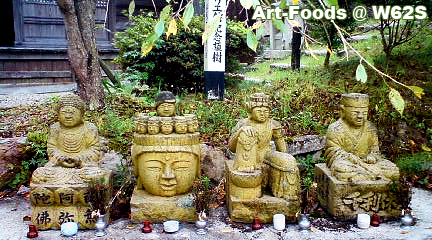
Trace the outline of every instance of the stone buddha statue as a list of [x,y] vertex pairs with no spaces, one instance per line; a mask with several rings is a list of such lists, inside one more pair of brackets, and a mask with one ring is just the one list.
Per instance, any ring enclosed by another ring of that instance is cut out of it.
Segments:
[[380,153],[376,128],[372,123],[367,120],[369,100],[368,95],[356,93],[342,94],[341,105],[341,109],[342,113],[340,119],[330,125],[327,132],[327,139],[325,155],[328,159],[327,165],[335,177],[341,181],[355,181],[399,178],[399,171],[396,165],[390,161],[385,159]]
[[[259,201],[264,195],[261,190],[269,186],[273,199],[260,202],[263,206],[267,204],[266,208],[271,210],[262,212],[261,219],[267,222],[271,221],[271,217],[279,210],[293,217],[298,210],[299,204],[299,192],[300,188],[299,177],[299,171],[295,158],[291,155],[287,153],[287,147],[282,135],[282,127],[280,123],[270,118],[271,104],[269,96],[262,93],[252,94],[248,103],[249,117],[239,121],[233,130],[228,145],[229,149],[236,154],[234,162],[229,160],[225,162],[228,174],[229,193],[229,201],[231,217],[240,221],[250,221],[252,216],[245,216],[244,212],[241,208],[237,211],[235,206],[241,203],[247,205],[246,201]],[[272,151],[271,144],[272,139],[276,147],[275,151]],[[279,206],[274,208],[268,206],[275,206]]]
[[58,116],[59,122],[53,124],[50,129],[47,143],[48,163],[43,167],[37,168],[33,173],[31,183],[32,221],[41,230],[53,228],[58,229],[62,223],[69,221],[79,222],[81,228],[95,228],[95,219],[91,216],[92,210],[99,210],[104,211],[105,209],[93,209],[91,196],[94,192],[90,187],[97,183],[104,187],[98,193],[101,198],[98,206],[106,205],[110,197],[111,185],[111,170],[100,169],[101,154],[97,127],[90,122],[82,121],[85,108],[84,102],[77,95],[71,94],[61,98],[59,102]]
[[192,221],[196,218],[195,209],[192,205],[193,201],[190,192],[194,181],[200,173],[200,157],[201,151],[199,139],[199,133],[193,127],[188,133],[188,122],[186,116],[176,116],[176,100],[174,95],[170,92],[163,91],[157,96],[156,111],[158,116],[150,117],[147,122],[147,134],[143,131],[134,133],[134,143],[132,147],[132,158],[137,178],[137,184],[132,196],[131,203],[131,218],[135,221],[141,221],[145,219],[155,221],[162,221],[168,219],[175,219],[179,220]]
[[32,176],[32,184],[79,184],[91,181],[108,173],[99,167],[101,156],[98,133],[97,127],[93,123],[87,122],[82,119],[84,112],[84,103],[79,96],[71,94],[61,98],[59,104],[58,117],[59,121],[51,126],[47,144],[48,162],[46,165],[35,170]]

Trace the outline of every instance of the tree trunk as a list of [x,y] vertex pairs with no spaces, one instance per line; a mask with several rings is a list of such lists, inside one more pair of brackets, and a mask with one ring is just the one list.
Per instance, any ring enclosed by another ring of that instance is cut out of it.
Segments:
[[104,107],[104,93],[101,78],[101,74],[98,59],[98,54],[95,37],[95,22],[96,0],[56,0],[61,11],[64,15],[64,19],[68,41],[68,55],[71,66],[76,75],[79,95],[89,106],[91,110],[98,109]]
[[291,69],[294,70],[299,70],[300,68],[300,62],[301,52],[300,48],[301,44],[301,29],[298,27],[293,27],[292,45],[291,60]]

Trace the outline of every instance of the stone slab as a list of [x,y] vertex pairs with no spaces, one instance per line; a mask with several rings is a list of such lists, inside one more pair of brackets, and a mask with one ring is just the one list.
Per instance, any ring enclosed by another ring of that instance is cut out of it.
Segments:
[[358,213],[370,213],[377,212],[383,220],[390,220],[399,218],[401,211],[401,207],[397,200],[398,196],[391,191],[391,182],[388,180],[382,180],[355,182],[343,182],[338,180],[332,176],[329,168],[324,164],[315,164],[315,180],[318,185],[318,199],[322,207],[330,214],[337,219],[342,220],[355,220]]
[[193,222],[197,220],[196,208],[193,205],[193,197],[191,193],[169,197],[164,197],[152,195],[144,190],[139,190],[135,188],[130,202],[131,212],[131,219],[133,222],[140,223],[145,220],[149,220],[153,222],[162,222],[166,220],[175,220]]

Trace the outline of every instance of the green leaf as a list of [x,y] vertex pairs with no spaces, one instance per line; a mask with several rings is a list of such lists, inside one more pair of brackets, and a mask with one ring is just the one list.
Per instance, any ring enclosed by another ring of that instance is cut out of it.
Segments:
[[221,19],[221,15],[218,15],[215,17],[209,22],[205,25],[205,30],[203,34],[202,35],[202,44],[204,45],[207,41],[211,34],[214,33],[219,25]]
[[278,29],[278,30],[282,32],[286,32],[286,27],[283,21],[279,19],[272,19],[273,26]]
[[155,31],[154,31],[157,37],[158,38],[162,35],[165,29],[164,20],[160,19],[156,25],[155,26]]
[[186,8],[183,13],[183,16],[182,21],[185,28],[187,28],[188,24],[190,23],[194,13],[194,8],[191,0]]
[[136,1],[132,0],[131,1],[129,5],[128,11],[129,17],[129,19],[132,17],[135,10],[135,2]]
[[389,97],[390,101],[393,106],[401,115],[402,117],[404,111],[405,103],[404,99],[403,99],[398,91],[392,88],[390,88]]
[[162,20],[166,20],[170,15],[171,11],[171,5],[168,5],[164,7],[160,14],[160,18],[158,19]]
[[336,6],[336,10],[337,9],[339,8],[338,1],[339,0],[324,0],[324,4],[328,7],[332,6]]
[[357,68],[356,73],[356,80],[362,82],[362,83],[366,83],[367,79],[367,75],[365,67],[360,63]]
[[256,52],[256,50],[258,43],[257,38],[254,32],[250,30],[247,33],[247,46],[251,49]]
[[251,8],[253,4],[253,0],[240,0],[241,5],[246,9],[250,9]]
[[262,26],[257,29],[256,32],[256,39],[258,40],[262,38],[260,37],[262,37],[266,34],[266,30],[263,24]]
[[417,96],[420,100],[423,94],[424,96],[424,89],[421,88],[417,86],[407,86],[409,89],[413,91],[413,92],[416,96],[416,98]]
[[281,0],[281,2],[279,6],[279,8],[283,10],[284,9],[285,9],[287,4],[287,0]]

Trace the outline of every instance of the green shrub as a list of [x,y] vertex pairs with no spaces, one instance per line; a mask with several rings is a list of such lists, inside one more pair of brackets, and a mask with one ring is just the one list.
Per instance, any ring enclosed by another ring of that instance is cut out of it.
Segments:
[[[204,28],[204,19],[201,15],[193,18],[186,31],[180,21],[178,21],[178,33],[174,36],[170,36],[168,39],[164,36],[157,40],[153,50],[144,57],[141,56],[141,47],[146,38],[152,33],[156,20],[149,16],[140,15],[132,18],[132,25],[124,31],[116,34],[116,47],[120,49],[119,55],[115,61],[128,73],[132,74],[134,79],[138,79],[144,84],[161,89],[173,91],[175,93],[186,91],[191,92],[201,91],[204,87],[204,49],[201,36]],[[233,70],[238,69],[240,60],[253,58],[254,54],[247,46],[245,41],[246,37],[245,29],[241,23],[228,21],[228,27],[226,52],[227,56],[226,61],[228,70]]]
[[29,132],[27,136],[26,148],[26,152],[29,157],[22,162],[21,171],[15,175],[15,178],[9,183],[9,187],[14,188],[30,180],[32,172],[37,168],[42,166],[48,161],[47,150],[47,145],[48,133],[40,131],[36,131],[34,132]]

